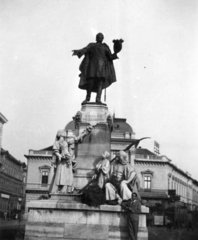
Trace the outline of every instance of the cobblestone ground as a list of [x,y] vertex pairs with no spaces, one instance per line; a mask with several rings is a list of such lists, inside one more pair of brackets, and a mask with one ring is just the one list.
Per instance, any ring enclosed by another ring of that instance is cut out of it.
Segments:
[[149,239],[147,240],[198,240],[198,230],[197,228],[192,231],[187,231],[187,229],[171,230],[170,232],[164,227],[149,227],[148,229],[149,235]]

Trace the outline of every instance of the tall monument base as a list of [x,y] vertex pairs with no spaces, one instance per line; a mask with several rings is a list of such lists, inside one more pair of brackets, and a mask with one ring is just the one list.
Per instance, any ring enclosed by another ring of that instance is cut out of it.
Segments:
[[75,149],[75,153],[77,165],[76,172],[74,175],[74,185],[76,189],[80,189],[84,187],[88,183],[95,172],[95,168],[97,164],[102,158],[102,154],[105,151],[111,152],[111,147],[110,143],[111,135],[112,117],[108,110],[106,104],[87,103],[82,105],[81,112],[79,110],[74,118],[76,129],[76,134],[79,135],[89,124],[93,126],[91,133],[83,139],[82,143],[77,145]]
[[[98,208],[92,207],[79,203],[67,203],[63,200],[36,200],[38,201],[33,201],[28,204],[29,213],[28,214],[28,221],[26,227],[25,240],[69,240],[73,239],[86,240],[86,239],[93,240],[128,240],[127,221],[126,213],[122,210],[120,206],[116,206],[102,205]],[[146,214],[150,210],[146,207],[141,205],[141,211],[139,225],[138,240],[148,240],[148,231],[146,225]]]

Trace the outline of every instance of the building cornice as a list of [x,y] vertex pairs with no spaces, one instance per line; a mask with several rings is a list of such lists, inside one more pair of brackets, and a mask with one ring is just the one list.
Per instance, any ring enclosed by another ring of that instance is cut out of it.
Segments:
[[141,171],[141,173],[142,175],[149,174],[153,176],[154,172],[148,169],[147,170]]
[[51,160],[52,158],[52,156],[47,155],[49,156],[45,155],[24,155],[27,159],[28,160],[38,160],[36,161],[45,160]]

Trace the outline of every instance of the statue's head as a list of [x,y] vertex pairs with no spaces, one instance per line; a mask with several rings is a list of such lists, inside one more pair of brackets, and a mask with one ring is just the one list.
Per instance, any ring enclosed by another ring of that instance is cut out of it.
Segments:
[[102,33],[98,33],[96,36],[96,41],[102,43],[103,39],[104,39],[104,35]]
[[67,136],[67,132],[66,134],[65,130],[59,130],[57,133],[56,138],[57,140],[61,138],[61,137],[66,138]]
[[103,159],[109,159],[110,157],[110,153],[107,151],[105,151],[102,155]]
[[128,163],[127,156],[126,152],[122,151],[120,151],[119,154],[119,160],[121,164],[127,164]]

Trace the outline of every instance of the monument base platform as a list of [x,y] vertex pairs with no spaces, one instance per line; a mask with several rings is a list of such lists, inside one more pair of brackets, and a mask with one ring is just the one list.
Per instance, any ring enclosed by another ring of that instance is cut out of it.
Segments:
[[[38,200],[36,201],[32,201],[28,203],[28,221],[26,225],[25,240],[63,240],[67,239],[69,240],[73,239],[106,240],[128,240],[127,221],[126,213],[121,208],[119,205],[114,206],[102,205],[98,208],[92,207],[79,203],[66,203],[65,200]],[[148,231],[146,225],[146,214],[150,210],[146,207],[141,205],[141,211],[139,225],[138,240],[148,240]]]

